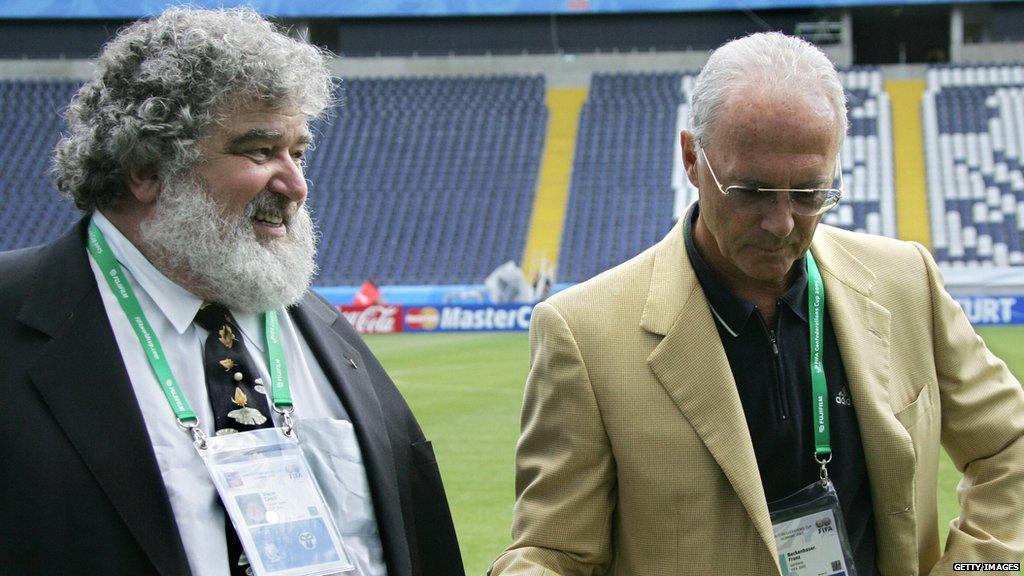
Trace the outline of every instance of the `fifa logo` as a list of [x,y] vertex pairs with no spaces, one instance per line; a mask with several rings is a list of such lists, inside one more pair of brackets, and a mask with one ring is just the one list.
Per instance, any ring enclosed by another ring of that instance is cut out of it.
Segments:
[[303,548],[307,550],[313,550],[316,546],[317,543],[315,535],[307,531],[303,531],[299,536],[299,541]]
[[816,521],[816,526],[818,530],[818,534],[823,534],[831,532],[834,532],[834,528],[832,525],[832,520],[828,518],[821,518]]

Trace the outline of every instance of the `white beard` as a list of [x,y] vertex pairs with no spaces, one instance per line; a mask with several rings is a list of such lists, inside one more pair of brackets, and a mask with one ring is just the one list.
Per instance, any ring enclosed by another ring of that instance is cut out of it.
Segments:
[[[224,217],[220,207],[212,198],[206,183],[194,177],[170,175],[164,178],[162,191],[152,216],[140,224],[139,233],[147,255],[156,267],[190,291],[208,301],[217,302],[237,311],[257,313],[297,303],[308,289],[316,268],[315,260],[317,233],[305,205],[297,208],[283,196],[264,191],[246,205],[244,214]],[[284,238],[268,240],[265,246],[257,240],[251,220],[260,204],[264,208],[278,208],[288,232]]]

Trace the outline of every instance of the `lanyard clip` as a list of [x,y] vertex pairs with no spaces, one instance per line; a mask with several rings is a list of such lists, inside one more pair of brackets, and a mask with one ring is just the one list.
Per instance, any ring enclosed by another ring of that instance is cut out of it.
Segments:
[[283,424],[281,428],[285,436],[291,437],[294,429],[293,421],[291,415],[294,409],[292,406],[279,407],[275,404],[273,408],[276,412],[282,415]]
[[827,466],[832,460],[832,453],[829,452],[825,455],[815,453],[814,457],[816,462],[818,462],[820,466],[820,478],[823,484],[828,482],[829,478],[828,473]]
[[177,422],[179,426],[190,433],[193,439],[194,444],[198,450],[204,450],[207,448],[206,435],[198,426],[198,419],[184,420],[177,418]]

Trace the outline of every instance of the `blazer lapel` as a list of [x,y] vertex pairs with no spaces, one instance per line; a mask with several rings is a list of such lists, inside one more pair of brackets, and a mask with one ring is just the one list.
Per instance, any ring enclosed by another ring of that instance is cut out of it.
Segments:
[[706,299],[686,254],[681,222],[657,247],[649,292],[641,322],[643,329],[665,336],[647,360],[651,369],[718,463],[746,510],[772,558],[776,558],[776,548],[769,514],[759,474],[755,473],[757,464],[738,391]]
[[836,334],[856,412],[870,483],[875,521],[879,568],[884,573],[907,572],[907,561],[914,562],[917,556],[906,552],[916,550],[916,524],[913,512],[913,490],[916,459],[910,435],[895,417],[889,402],[888,383],[891,370],[890,347],[890,312],[871,298],[876,279],[873,273],[834,240],[829,229],[821,227],[811,247],[820,265],[826,289],[826,301]]
[[84,226],[86,219],[74,230],[55,242],[41,260],[35,276],[37,290],[21,309],[19,321],[53,337],[28,374],[53,416],[159,572],[168,575],[190,574],[189,567],[166,491],[133,390],[112,331],[85,251]]
[[292,314],[334,389],[341,399],[352,420],[371,487],[375,512],[389,574],[397,576],[411,574],[412,570],[401,505],[401,501],[393,450],[385,425],[385,417],[378,397],[374,390],[360,354],[332,327],[341,317],[335,310],[312,294],[307,294],[300,304],[291,309]]

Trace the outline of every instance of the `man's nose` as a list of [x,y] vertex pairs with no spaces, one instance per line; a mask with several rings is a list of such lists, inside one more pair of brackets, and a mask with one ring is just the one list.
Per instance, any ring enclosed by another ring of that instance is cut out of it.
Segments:
[[793,229],[795,224],[792,213],[792,206],[789,192],[776,192],[775,201],[770,204],[767,211],[762,215],[761,226],[762,228],[778,238],[785,238],[789,236]]
[[306,179],[301,161],[293,157],[289,151],[283,149],[278,157],[274,160],[276,169],[268,185],[269,191],[284,195],[298,204],[303,204],[308,192]]

